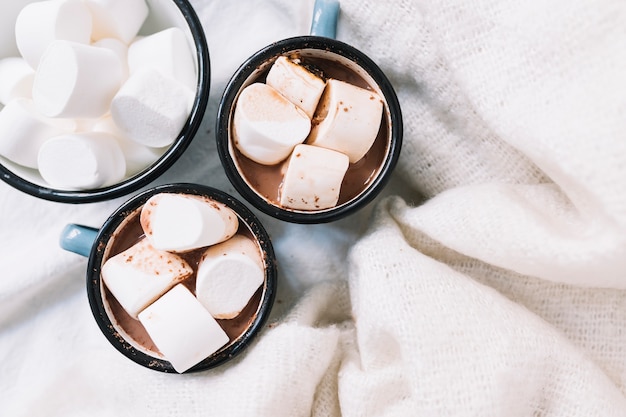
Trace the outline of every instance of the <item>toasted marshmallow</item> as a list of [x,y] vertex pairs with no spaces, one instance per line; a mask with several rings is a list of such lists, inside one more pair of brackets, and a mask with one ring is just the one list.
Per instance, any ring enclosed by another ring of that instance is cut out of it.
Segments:
[[302,66],[296,63],[284,56],[280,56],[273,64],[266,78],[266,84],[271,86],[286,98],[305,112],[310,119],[314,114],[325,87],[325,81]]
[[379,95],[372,91],[355,86],[339,80],[328,80],[326,88],[314,117],[314,126],[308,139],[307,144],[333,149],[348,155],[351,163],[359,161],[371,147],[377,137],[382,118],[383,104]]
[[189,195],[162,193],[153,196],[145,203],[141,211],[140,220],[142,227],[147,238],[156,249],[177,252],[182,252],[219,243],[230,238],[236,233],[239,223],[237,215],[229,208],[223,204],[206,198]]
[[334,207],[338,201],[342,182],[349,165],[348,155],[328,149],[309,145],[297,145],[286,165],[284,177],[280,191],[280,203],[283,207],[300,210],[319,210]]
[[149,10],[145,0],[84,0],[85,5],[90,9],[93,16],[93,28],[92,39],[95,41],[105,38],[116,38],[127,44],[129,44],[137,34],[148,16]]
[[123,152],[126,162],[126,177],[132,176],[143,170],[155,162],[167,151],[168,147],[157,148],[149,147],[138,143],[127,138],[126,136],[117,126],[110,115],[109,115],[95,121],[90,130],[97,132],[106,133],[116,138]]
[[59,189],[74,190],[83,190],[103,187],[115,184],[123,179],[126,171],[125,160],[122,150],[114,137],[101,133],[86,132],[60,135],[46,141],[41,145],[38,155],[38,166],[40,174],[47,183]]
[[294,146],[304,141],[310,132],[311,126],[310,120],[304,111],[300,109],[280,94],[272,87],[262,83],[255,83],[248,86],[241,92],[237,102],[234,114],[234,139],[235,145],[243,155],[258,163],[266,165],[274,165],[284,160],[291,152]]
[[230,319],[238,316],[264,281],[264,273],[263,262],[258,248],[254,241],[242,235],[236,235],[230,239],[222,243],[210,247],[205,251],[198,267],[196,286],[196,296],[213,317],[220,319]]
[[156,250],[152,247],[147,239],[143,239],[128,249],[108,259],[104,264],[101,271],[103,281],[111,293],[130,316],[137,318],[140,312],[175,285],[192,275],[193,270],[184,259],[175,254]]
[[229,337],[216,321],[184,285],[178,284],[139,314],[139,319],[158,349],[178,373],[183,373],[214,353],[229,342]]
[[30,99],[18,98],[9,102],[0,112],[0,154],[13,162],[26,167],[37,169],[39,151],[44,142],[55,136],[72,132],[76,125],[74,121],[47,118],[39,113]]
[[0,103],[5,105],[15,98],[32,98],[32,89],[35,72],[23,58],[15,57],[10,57],[0,60]]
[[41,58],[46,50],[53,41],[64,40],[85,44],[89,44],[92,31],[92,14],[81,0],[56,0],[54,1],[39,1],[26,5],[20,12],[15,23],[15,31],[17,47],[23,57],[33,69],[37,69]]
[[142,68],[153,68],[158,70],[163,74],[172,77],[187,86],[190,90],[195,91],[197,87],[197,79],[195,65],[195,61],[185,34],[180,28],[172,27],[134,41],[130,46],[128,50],[128,62],[130,73],[133,73]]
[[113,99],[111,105],[111,114],[115,122],[128,138],[143,145],[157,148],[170,145],[177,138],[189,116],[195,94],[181,83],[153,69],[144,68],[134,72],[122,86]]
[[112,50],[66,41],[56,41],[51,44],[42,57],[35,78],[33,88],[33,99],[40,112],[49,117],[80,118],[94,118],[102,116],[109,110],[111,101],[121,85],[123,76],[122,64],[118,56]]

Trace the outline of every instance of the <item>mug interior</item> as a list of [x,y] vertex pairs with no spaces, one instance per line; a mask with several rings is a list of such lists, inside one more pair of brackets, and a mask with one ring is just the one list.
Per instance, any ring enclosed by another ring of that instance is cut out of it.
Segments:
[[190,369],[185,373],[196,372],[214,367],[232,358],[245,348],[267,320],[274,300],[276,287],[276,272],[275,257],[269,237],[254,215],[243,205],[228,195],[212,188],[196,185],[178,184],[155,187],[135,197],[118,209],[105,223],[99,233],[90,255],[87,277],[87,288],[90,305],[95,318],[101,330],[116,349],[140,365],[162,372],[175,373],[174,369],[158,350],[139,321],[131,318],[110,293],[101,278],[101,267],[108,258],[131,246],[137,240],[129,239],[128,233],[136,238],[142,238],[135,230],[129,232],[129,228],[138,227],[138,218],[144,203],[154,194],[169,193],[203,196],[224,204],[234,210],[238,217],[240,226],[237,233],[247,235],[254,240],[262,256],[265,271],[264,282],[262,286],[239,317],[232,320],[227,331],[231,341],[216,352]]
[[[156,178],[166,170],[179,158],[190,143],[200,125],[208,99],[210,78],[209,53],[201,23],[187,0],[146,0],[150,13],[139,32],[139,36],[145,36],[172,27],[180,28],[186,36],[190,49],[194,56],[195,69],[198,82],[192,110],[180,134],[165,152],[149,166],[114,185],[90,190],[70,190],[56,189],[47,184],[36,169],[24,167],[0,155],[0,178],[19,190],[43,199],[68,203],[95,202],[115,198],[132,192]],[[25,5],[41,0],[11,0],[10,13],[1,20],[13,29],[19,12]],[[19,55],[14,35],[0,44],[0,59]],[[4,107],[0,103],[0,111]]]
[[[300,37],[280,41],[256,53],[236,72],[226,89],[218,113],[218,150],[227,174],[234,186],[245,198],[262,211],[283,220],[301,223],[317,223],[335,220],[365,205],[378,194],[395,164],[400,150],[402,130],[400,110],[394,90],[382,71],[366,56],[354,48],[337,40],[318,37]],[[273,166],[263,166],[250,161],[235,148],[232,134],[234,110],[241,91],[252,83],[264,81],[268,71],[279,56],[295,58],[321,69],[327,77],[339,79],[376,92],[383,100],[383,112],[380,129],[374,144],[364,159],[350,166],[343,183],[338,203],[335,207],[315,210],[302,210],[280,207],[277,195],[281,179],[280,164]]]

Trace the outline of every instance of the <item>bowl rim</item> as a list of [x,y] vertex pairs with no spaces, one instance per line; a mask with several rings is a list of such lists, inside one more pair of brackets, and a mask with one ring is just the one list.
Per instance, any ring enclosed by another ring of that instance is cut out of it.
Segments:
[[209,98],[211,74],[209,49],[202,24],[193,7],[188,0],[171,0],[177,7],[187,23],[194,41],[198,71],[198,80],[197,89],[191,111],[179,135],[174,142],[162,156],[148,167],[133,176],[111,186],[87,190],[62,190],[33,183],[22,177],[12,170],[8,168],[0,161],[0,179],[16,189],[35,197],[50,201],[73,204],[98,202],[112,199],[130,194],[156,179],[166,171],[180,158],[195,136],[200,126],[205,113]]
[[[371,202],[385,187],[398,161],[402,145],[403,125],[401,108],[395,91],[390,81],[377,64],[364,53],[348,44],[333,38],[307,35],[288,38],[277,41],[259,50],[242,63],[233,75],[226,86],[218,107],[216,123],[216,138],[218,154],[228,179],[237,191],[250,203],[262,212],[280,220],[294,223],[309,224],[326,223],[340,219],[360,209]],[[386,101],[390,116],[390,149],[378,174],[369,186],[353,200],[331,209],[308,212],[285,209],[270,203],[251,188],[238,172],[237,166],[229,150],[229,130],[232,110],[240,89],[259,66],[281,55],[288,55],[292,50],[315,49],[330,52],[350,59],[363,69],[378,85]]]
[[117,208],[103,224],[97,234],[89,255],[86,276],[87,295],[91,311],[98,326],[108,341],[122,354],[136,363],[150,369],[167,373],[178,373],[167,360],[152,356],[136,348],[119,334],[108,315],[103,300],[101,281],[101,267],[109,239],[128,216],[133,213],[155,194],[165,193],[188,194],[208,197],[232,208],[254,236],[260,247],[266,266],[264,280],[265,289],[255,318],[251,325],[231,344],[205,359],[183,373],[193,373],[213,368],[226,362],[240,354],[260,332],[269,318],[276,297],[278,276],[276,256],[269,235],[257,217],[243,204],[233,196],[212,187],[199,184],[183,183],[173,183],[156,186],[137,194]]

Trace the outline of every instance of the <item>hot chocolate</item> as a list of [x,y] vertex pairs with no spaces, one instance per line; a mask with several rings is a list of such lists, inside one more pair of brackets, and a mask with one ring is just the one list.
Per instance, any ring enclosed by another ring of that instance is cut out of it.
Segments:
[[[149,332],[139,319],[130,314],[114,294],[115,291],[108,287],[103,278],[101,285],[104,306],[111,321],[117,333],[117,337],[124,339],[134,347],[150,356],[168,359],[158,347],[159,343],[154,341]],[[113,233],[105,250],[102,265],[141,243],[146,243],[148,238],[141,223],[142,206],[131,212]],[[264,284],[262,284],[254,293],[238,315],[230,319],[216,319],[215,321],[227,336],[227,342],[220,347],[216,354],[226,349],[241,337],[252,324],[257,316],[264,294]],[[179,257],[194,271],[177,283],[184,286],[192,294],[196,295],[196,282],[198,267],[203,261],[207,247],[200,247],[195,249],[174,253]],[[233,238],[240,236],[255,242],[254,247],[258,253],[253,254],[255,259],[262,259],[261,250],[253,234],[243,221],[239,221],[239,225]],[[185,196],[198,201],[202,200],[215,205],[211,199],[194,196]],[[132,255],[126,258],[125,263],[132,263]]]
[[[381,118],[378,133],[372,145],[362,158],[350,163],[343,179],[336,206],[343,205],[358,197],[377,176],[389,152],[390,129],[389,124],[388,110],[384,108]],[[259,195],[270,203],[276,206],[281,206],[281,187],[285,177],[285,163],[271,164],[261,164],[245,156],[236,146],[232,146],[231,150],[237,166],[246,183]],[[351,66],[329,57],[314,56],[303,53],[291,53],[288,58],[324,80],[332,79],[342,81],[369,91],[376,92],[375,88]],[[248,80],[248,85],[255,83],[265,83],[271,66],[268,65]],[[312,117],[313,128],[320,120],[317,114]],[[310,210],[316,209],[313,203]]]

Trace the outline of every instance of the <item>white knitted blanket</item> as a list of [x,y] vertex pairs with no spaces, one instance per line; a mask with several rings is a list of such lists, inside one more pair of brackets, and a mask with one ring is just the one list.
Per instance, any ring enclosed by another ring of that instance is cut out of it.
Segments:
[[[626,416],[626,2],[619,0],[442,0],[342,0],[337,38],[362,50],[379,64],[395,86],[403,109],[405,134],[401,159],[391,184],[380,198],[353,217],[329,225],[291,225],[260,216],[272,237],[279,261],[280,287],[271,322],[247,352],[220,369],[188,375],[170,375],[147,370],[124,358],[106,342],[91,316],[84,289],[85,259],[61,250],[56,243],[61,229],[68,221],[98,226],[126,197],[105,203],[73,206],[39,201],[0,183],[0,416],[515,416]],[[309,32],[311,0],[192,0],[204,25],[211,53],[212,78],[210,102],[203,125],[189,151],[157,183],[186,181],[208,184],[234,194],[217,158],[214,141],[215,112],[228,78],[246,57],[272,41]]]

